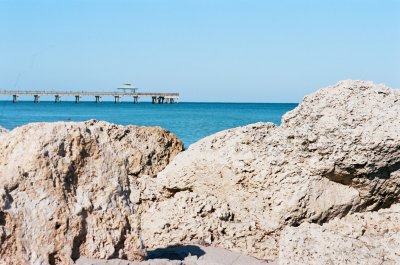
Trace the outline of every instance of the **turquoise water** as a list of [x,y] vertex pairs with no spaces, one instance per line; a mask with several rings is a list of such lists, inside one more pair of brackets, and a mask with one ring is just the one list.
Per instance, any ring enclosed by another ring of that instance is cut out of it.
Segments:
[[123,102],[119,104],[115,104],[112,102],[104,102],[97,104],[93,102],[81,102],[77,104],[65,101],[58,104],[49,101],[35,104],[27,101],[20,101],[14,104],[10,101],[0,101],[0,125],[8,129],[12,129],[18,126],[31,122],[45,121],[45,122],[70,120],[75,121],[82,121],[90,119],[103,120],[124,125],[133,124],[143,126],[160,126],[169,130],[177,135],[184,143],[186,147],[198,140],[209,135],[222,130],[261,121],[279,123],[283,114],[297,106],[297,104],[283,103],[285,104],[271,103],[262,104],[244,103],[185,103],[162,105],[146,103],[134,104],[131,102]]

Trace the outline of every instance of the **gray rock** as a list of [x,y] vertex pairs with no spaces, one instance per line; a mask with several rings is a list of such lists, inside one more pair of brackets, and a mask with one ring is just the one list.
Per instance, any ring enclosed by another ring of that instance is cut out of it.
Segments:
[[113,265],[265,265],[263,264],[277,265],[277,263],[258,260],[254,258],[242,255],[234,252],[219,248],[196,245],[190,245],[188,246],[179,246],[162,249],[156,249],[148,252],[149,256],[147,260],[132,262],[115,259],[116,260],[95,260],[82,257],[75,263],[78,265],[104,265],[108,264]]

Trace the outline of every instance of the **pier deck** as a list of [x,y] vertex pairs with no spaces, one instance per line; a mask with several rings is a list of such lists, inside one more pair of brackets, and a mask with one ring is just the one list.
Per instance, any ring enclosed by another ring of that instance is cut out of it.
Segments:
[[146,92],[102,92],[80,91],[49,91],[41,90],[43,91],[13,90],[0,90],[0,95],[12,95],[14,103],[18,101],[18,97],[22,95],[26,95],[33,96],[34,102],[36,103],[40,102],[40,96],[54,96],[56,104],[61,102],[61,97],[75,97],[75,103],[78,103],[83,96],[89,96],[94,97],[96,103],[100,103],[102,97],[109,96],[114,97],[114,102],[119,103],[122,97],[133,97],[133,103],[139,103],[140,98],[145,97],[150,97],[153,104],[168,104],[177,103],[179,99],[179,93]]

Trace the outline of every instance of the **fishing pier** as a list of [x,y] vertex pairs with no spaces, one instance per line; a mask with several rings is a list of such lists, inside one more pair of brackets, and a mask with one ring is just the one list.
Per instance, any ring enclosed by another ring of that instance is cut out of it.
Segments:
[[96,103],[100,103],[102,101],[102,97],[113,97],[115,103],[120,103],[123,97],[128,97],[133,98],[133,103],[135,104],[139,103],[141,98],[146,97],[151,98],[151,104],[169,104],[178,103],[179,97],[179,93],[143,92],[136,92],[136,89],[124,88],[118,88],[123,90],[122,91],[110,92],[95,92],[83,91],[79,92],[75,91],[37,91],[15,90],[0,90],[0,95],[8,95],[12,96],[13,103],[17,102],[20,96],[33,96],[33,103],[39,103],[42,96],[49,96],[54,97],[54,103],[60,103],[62,97],[70,97],[74,99],[75,103],[79,103],[82,97],[92,97]]

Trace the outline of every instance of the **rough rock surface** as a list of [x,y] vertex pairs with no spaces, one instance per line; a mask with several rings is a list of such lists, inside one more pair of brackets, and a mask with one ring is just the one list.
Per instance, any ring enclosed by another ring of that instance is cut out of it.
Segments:
[[289,227],[283,230],[280,241],[279,265],[284,265],[311,264],[309,265],[340,264],[358,264],[379,265],[377,264],[393,265],[400,264],[400,205],[397,204],[388,209],[381,210],[377,212],[358,213],[349,215],[341,219],[335,219],[321,226],[317,224],[304,223],[298,227]]
[[172,134],[158,127],[149,127],[121,126],[92,120],[87,122],[71,123],[35,123],[20,127],[1,137],[0,146],[0,263],[11,264],[71,264],[82,255],[87,257],[105,259],[112,258],[139,259],[143,256],[140,238],[140,210],[137,205],[140,201],[140,177],[152,178],[169,163],[172,158],[183,149],[182,143]]
[[258,123],[217,133],[194,144],[186,151],[178,155],[157,177],[158,186],[154,187],[148,182],[143,200],[154,201],[142,215],[142,238],[146,246],[151,248],[183,243],[197,243],[213,245],[237,251],[264,259],[275,259],[278,255],[278,241],[280,233],[285,226],[296,226],[305,221],[319,223],[354,212],[373,210],[388,206],[399,200],[400,184],[400,93],[385,86],[363,81],[343,81],[334,86],[319,91],[309,96],[295,109],[283,117],[281,127],[268,123]]
[[3,127],[0,126],[0,135],[4,134],[10,131],[8,131],[8,130]]

